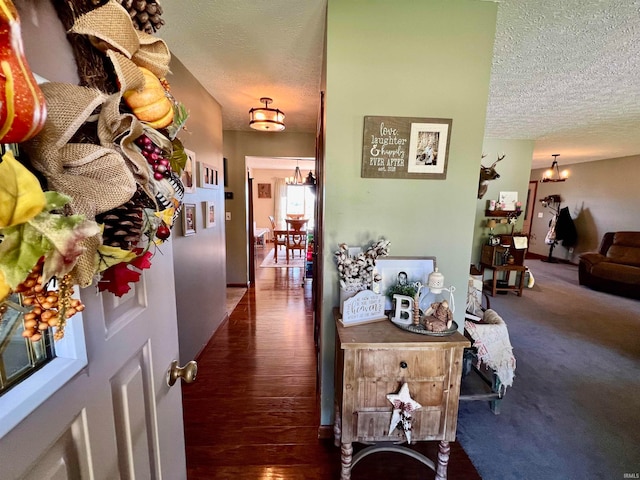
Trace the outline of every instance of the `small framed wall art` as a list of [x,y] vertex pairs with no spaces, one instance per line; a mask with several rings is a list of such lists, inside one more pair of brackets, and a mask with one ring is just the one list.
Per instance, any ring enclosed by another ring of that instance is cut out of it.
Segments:
[[209,201],[203,202],[204,214],[204,220],[205,218],[204,224],[205,228],[210,228],[215,226],[215,206],[214,202]]
[[186,236],[194,235],[196,232],[196,204],[190,203],[184,203],[182,210],[182,219],[183,235]]
[[219,184],[219,179],[218,170],[213,166],[203,162],[198,162],[199,171],[198,172],[198,186],[201,188],[213,189],[218,188]]
[[187,157],[186,163],[184,168],[181,174],[181,180],[185,189],[185,193],[195,193],[196,189],[196,181],[195,177],[196,165],[196,157],[194,152],[189,150],[185,149],[185,153]]
[[258,183],[258,198],[270,199],[271,197],[271,184],[269,183]]

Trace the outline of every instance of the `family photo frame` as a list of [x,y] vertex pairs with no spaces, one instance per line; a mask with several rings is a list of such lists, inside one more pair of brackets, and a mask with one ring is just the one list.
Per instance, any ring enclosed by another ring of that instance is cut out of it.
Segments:
[[426,287],[429,274],[435,270],[436,264],[436,257],[386,257],[377,259],[374,269],[374,274],[379,274],[381,278],[379,282],[374,283],[373,289],[385,297],[385,310],[392,310],[392,298],[387,295],[390,288],[396,285],[400,282],[405,282],[408,284],[419,282]]
[[409,160],[407,168],[409,173],[439,175],[443,175],[446,179],[446,173],[448,150],[449,125],[446,123],[411,123],[409,150]]
[[204,224],[205,228],[210,228],[214,226],[216,222],[215,219],[215,206],[214,202],[210,201],[205,201],[207,202],[203,202],[204,218]]
[[182,218],[183,236],[188,236],[196,234],[196,223],[197,219],[196,208],[196,204],[190,203],[184,203],[182,209]]

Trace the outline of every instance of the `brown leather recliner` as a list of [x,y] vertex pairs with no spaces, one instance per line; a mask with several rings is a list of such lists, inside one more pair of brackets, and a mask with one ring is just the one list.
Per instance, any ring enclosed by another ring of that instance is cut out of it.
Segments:
[[604,235],[598,252],[583,253],[579,257],[579,283],[594,289],[640,300],[640,232],[628,232],[608,232]]

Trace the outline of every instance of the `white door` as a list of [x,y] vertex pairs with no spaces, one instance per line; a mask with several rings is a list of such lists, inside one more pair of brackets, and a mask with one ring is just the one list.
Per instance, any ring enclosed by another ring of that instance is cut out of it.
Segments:
[[[144,480],[155,479],[177,480],[186,478],[180,380],[170,388],[165,379],[172,360],[178,359],[178,347],[172,249],[170,242],[164,244],[152,260],[152,266],[126,296],[119,298],[109,293],[99,293],[91,286],[80,293],[86,307],[83,316],[88,362],[86,367],[0,440],[0,476],[3,480],[16,479],[93,479],[97,480],[134,479]],[[79,321],[75,316],[70,322]]]

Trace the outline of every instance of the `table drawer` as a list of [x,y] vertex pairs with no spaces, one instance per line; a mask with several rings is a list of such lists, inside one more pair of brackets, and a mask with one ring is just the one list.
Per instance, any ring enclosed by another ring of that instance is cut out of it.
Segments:
[[357,352],[354,367],[356,377],[367,378],[392,379],[410,378],[418,380],[428,378],[441,377],[446,374],[449,368],[448,364],[449,352],[443,349],[424,349],[416,349],[394,350],[389,349],[361,350]]
[[[386,411],[376,410],[362,410],[354,413],[355,432],[354,437],[356,441],[365,442],[382,441],[403,442],[407,440],[400,424],[389,434],[389,429],[392,416],[392,411],[387,409]],[[440,409],[425,409],[423,408],[413,413],[412,428],[412,441],[427,440],[435,440],[441,438],[444,432],[443,413]]]

